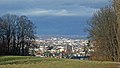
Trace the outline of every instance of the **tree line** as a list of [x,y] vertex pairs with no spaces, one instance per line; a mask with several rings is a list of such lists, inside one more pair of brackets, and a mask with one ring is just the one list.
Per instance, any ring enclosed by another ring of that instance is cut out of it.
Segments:
[[31,46],[31,41],[35,39],[35,35],[34,37],[35,31],[35,26],[32,21],[27,18],[29,17],[24,16],[20,16],[9,14],[7,14],[0,17],[0,55],[29,55],[29,49]]
[[98,11],[96,13],[95,12],[93,16],[88,23],[89,26],[87,30],[88,30],[90,39],[94,41],[95,41],[95,49],[94,47],[95,52],[92,55],[92,59],[95,60],[104,60],[115,61],[120,62],[120,0],[113,0],[112,6],[107,6],[103,8],[102,8]]

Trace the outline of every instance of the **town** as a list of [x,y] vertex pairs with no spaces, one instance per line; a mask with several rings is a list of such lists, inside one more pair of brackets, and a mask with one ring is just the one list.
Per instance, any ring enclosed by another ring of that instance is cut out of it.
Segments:
[[85,58],[83,59],[88,59],[90,56],[93,51],[94,53],[94,45],[89,41],[91,40],[80,39],[76,39],[61,37],[51,37],[46,39],[40,38],[35,40],[33,46],[35,47],[30,49],[31,52],[29,53],[36,55],[34,56],[45,57],[49,57],[60,58],[64,58],[77,59],[81,59]]

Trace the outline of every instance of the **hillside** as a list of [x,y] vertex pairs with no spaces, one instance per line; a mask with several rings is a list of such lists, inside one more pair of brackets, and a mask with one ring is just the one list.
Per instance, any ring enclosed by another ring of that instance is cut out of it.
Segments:
[[31,57],[26,56],[28,57],[16,56],[1,56],[0,59],[0,68],[119,68],[118,63],[110,62],[105,62],[99,61],[101,62],[95,61],[89,61],[79,60],[65,59],[48,58]]

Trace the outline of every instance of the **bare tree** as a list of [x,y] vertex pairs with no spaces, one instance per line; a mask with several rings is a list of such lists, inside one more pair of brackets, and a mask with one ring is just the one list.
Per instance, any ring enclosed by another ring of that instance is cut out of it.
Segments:
[[[31,44],[31,40],[32,40],[34,39],[35,27],[33,23],[25,16],[20,16],[20,17],[16,15],[7,14],[3,16],[0,18],[0,42],[1,40],[0,45],[1,46],[3,50],[0,51],[5,54],[20,55],[29,55],[29,48]],[[6,54],[5,52],[6,50]]]
[[119,52],[117,52],[118,58],[119,63],[120,61],[120,0],[113,0],[113,7],[114,7],[117,18],[117,27],[116,25],[117,29],[116,33],[117,31],[117,36],[116,37],[118,41],[118,47],[117,45],[118,49]]
[[[117,24],[117,16],[115,14],[114,8],[112,7],[107,7],[103,8],[99,11],[96,13],[95,13],[93,17],[89,23],[90,29],[88,29],[89,34],[90,34],[91,39],[96,41],[95,51],[96,53],[94,54],[98,57],[97,59],[101,58],[99,59],[102,60],[107,60],[118,61],[118,49],[119,51],[118,47],[117,32],[117,26],[116,28]],[[102,55],[102,59],[101,57]]]

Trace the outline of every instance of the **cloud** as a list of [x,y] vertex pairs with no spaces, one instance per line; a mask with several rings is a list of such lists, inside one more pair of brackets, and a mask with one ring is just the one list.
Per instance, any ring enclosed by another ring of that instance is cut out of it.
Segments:
[[53,8],[57,9],[55,8],[66,8],[63,6],[69,6],[67,7],[76,5],[89,6],[94,5],[94,7],[92,6],[93,9],[95,6],[99,6],[100,7],[104,5],[102,4],[108,4],[110,0],[0,0],[0,8],[7,8],[5,9],[12,8],[10,9],[18,8],[22,9],[23,8],[36,8],[34,7],[38,8],[42,7],[40,8],[49,8],[53,9]]
[[0,13],[4,14],[7,13],[23,15],[36,16],[45,16],[49,15],[58,16],[90,16],[95,12],[97,11],[95,10],[99,10],[98,6],[97,8],[94,6],[102,5],[103,7],[103,3],[108,3],[109,0],[0,0]]
[[86,20],[90,18],[88,17],[91,17],[94,12],[95,12],[109,3],[110,0],[0,0],[0,15],[2,15],[8,13],[19,15],[25,15],[29,17],[34,22],[38,29],[37,30],[38,33],[41,34],[47,34],[45,35],[53,34],[70,35],[86,35],[83,30],[86,24]]
[[35,3],[39,4],[37,3],[42,4],[43,2],[43,4],[47,3],[45,4],[52,3],[72,3],[70,2],[75,3],[73,2],[80,3],[101,3],[110,1],[112,0],[0,0],[0,3],[3,4],[17,3],[21,2],[28,3]]
[[100,9],[97,9],[93,8],[82,6],[77,7],[79,8],[73,9],[46,9],[36,8],[30,9],[16,10],[5,12],[8,13],[12,14],[13,13],[19,15],[17,14],[21,15],[34,16],[90,16],[95,12],[98,10]]
[[21,15],[34,16],[52,16],[50,15],[55,16],[73,16],[77,14],[73,12],[69,12],[68,10],[62,9],[57,10],[53,9],[55,10],[49,9],[30,9],[26,10],[21,10],[15,11],[5,12],[8,13],[12,14],[12,13]]

